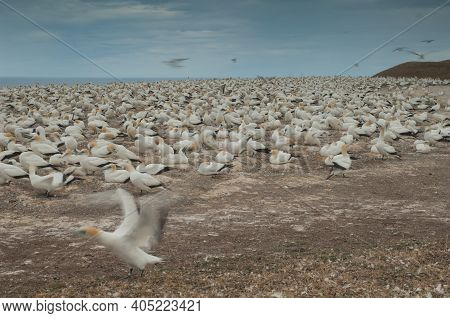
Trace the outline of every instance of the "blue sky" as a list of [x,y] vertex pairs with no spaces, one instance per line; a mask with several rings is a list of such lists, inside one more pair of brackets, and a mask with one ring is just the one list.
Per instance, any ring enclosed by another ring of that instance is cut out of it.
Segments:
[[[383,42],[444,2],[440,1],[398,0],[297,0],[242,0],[238,1],[194,0],[145,1],[135,0],[4,0],[14,7],[76,48],[118,77],[225,77],[232,76],[251,77],[259,75],[267,76],[335,75]],[[104,73],[4,6],[0,4],[0,76],[97,77],[106,77]],[[393,65],[418,59],[413,55],[403,52],[391,52],[395,47],[404,46],[421,53],[426,53],[426,60],[439,60],[450,59],[450,4],[348,72],[352,75],[371,75]],[[174,58],[189,58],[181,68],[172,68],[162,62]],[[420,43],[425,39],[435,39],[431,44]],[[230,62],[236,56],[237,63]]]

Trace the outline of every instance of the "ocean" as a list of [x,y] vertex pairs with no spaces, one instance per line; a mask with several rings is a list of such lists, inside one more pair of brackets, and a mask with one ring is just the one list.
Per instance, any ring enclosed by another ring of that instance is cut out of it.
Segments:
[[[35,85],[63,84],[70,85],[89,83],[96,84],[105,84],[112,83],[117,81],[111,78],[82,78],[70,77],[66,78],[40,77],[0,77],[0,87],[13,87]],[[185,80],[190,78],[121,78],[122,81],[127,83],[140,82],[152,82],[168,80]]]

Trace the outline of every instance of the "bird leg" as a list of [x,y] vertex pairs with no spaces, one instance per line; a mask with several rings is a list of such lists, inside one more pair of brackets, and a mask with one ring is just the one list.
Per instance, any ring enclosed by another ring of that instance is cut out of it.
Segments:
[[145,268],[144,270],[143,268],[140,272],[140,277],[143,277],[144,273]]
[[332,166],[330,169],[330,173],[327,177],[326,180],[332,179],[330,178],[333,177],[334,175],[334,170]]
[[134,267],[130,267],[129,271],[127,276],[121,278],[121,280],[124,280],[130,278],[132,276],[133,268]]

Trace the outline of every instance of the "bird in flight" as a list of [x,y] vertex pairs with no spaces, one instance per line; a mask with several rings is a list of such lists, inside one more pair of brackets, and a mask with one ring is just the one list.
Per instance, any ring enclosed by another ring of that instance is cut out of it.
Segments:
[[423,60],[424,59],[424,55],[426,54],[422,53],[419,53],[409,50],[403,50],[403,51],[417,56],[421,59]]
[[237,58],[233,58],[230,60],[234,63],[238,62],[237,61]]
[[122,223],[112,232],[107,232],[92,226],[85,226],[76,231],[82,235],[94,238],[100,244],[108,248],[118,257],[128,264],[130,269],[128,277],[130,277],[135,267],[141,270],[141,277],[147,264],[154,264],[162,262],[162,259],[148,253],[147,250],[151,250],[160,240],[163,228],[168,216],[169,206],[176,201],[175,196],[171,193],[167,191],[163,191],[156,194],[143,197],[138,200],[133,197],[129,192],[119,188],[115,192],[109,191],[86,196],[81,204],[93,202],[101,206],[107,207],[119,203],[122,209]]
[[178,68],[185,67],[182,64],[182,62],[189,60],[189,58],[173,58],[175,59],[166,60],[168,61],[163,61],[163,63],[170,67],[174,68]]
[[405,51],[403,50],[407,48],[405,47],[397,47],[399,48],[395,48],[392,52],[396,52],[399,51],[397,52]]
[[423,40],[419,42],[421,42],[429,44],[430,43],[434,41],[435,40],[430,39],[432,40]]

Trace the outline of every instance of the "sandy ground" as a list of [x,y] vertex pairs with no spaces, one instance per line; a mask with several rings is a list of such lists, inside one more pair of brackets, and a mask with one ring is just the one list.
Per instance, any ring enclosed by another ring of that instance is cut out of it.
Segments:
[[[111,189],[116,185],[104,185],[94,177],[71,185],[50,198],[37,194],[25,179],[1,188],[0,249],[0,297],[274,297],[450,297],[449,283],[450,255],[450,147],[445,143],[438,144],[431,154],[423,155],[415,153],[413,139],[407,138],[394,144],[402,154],[402,160],[393,159],[381,160],[366,151],[368,139],[363,138],[350,149],[358,156],[346,178],[325,179],[328,173],[320,158],[308,147],[298,147],[297,152],[298,159],[282,169],[260,164],[261,160],[237,162],[226,174],[212,177],[202,176],[192,170],[171,170],[159,177],[170,189],[184,198],[173,207],[162,241],[154,254],[165,258],[164,263],[148,267],[143,277],[136,276],[126,280],[121,279],[127,272],[127,266],[94,242],[72,234],[80,225],[92,224],[111,231],[121,220],[119,207],[113,210],[94,204],[90,207],[79,203],[84,194]],[[140,195],[129,184],[122,187]]]

